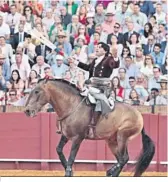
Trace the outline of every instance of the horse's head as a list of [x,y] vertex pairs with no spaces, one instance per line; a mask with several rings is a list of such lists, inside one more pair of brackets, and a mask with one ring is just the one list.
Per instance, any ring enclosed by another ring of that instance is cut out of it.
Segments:
[[35,117],[36,115],[42,108],[45,104],[49,103],[50,97],[49,99],[49,95],[47,91],[47,84],[45,83],[40,83],[31,91],[26,103],[25,107],[25,111],[24,111],[27,116],[31,117]]

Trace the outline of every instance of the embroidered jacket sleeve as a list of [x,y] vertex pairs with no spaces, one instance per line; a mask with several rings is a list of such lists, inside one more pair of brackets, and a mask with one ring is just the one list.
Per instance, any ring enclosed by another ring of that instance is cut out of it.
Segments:
[[109,65],[110,67],[116,69],[114,68],[119,68],[120,63],[119,58],[115,58],[111,57],[109,59]]

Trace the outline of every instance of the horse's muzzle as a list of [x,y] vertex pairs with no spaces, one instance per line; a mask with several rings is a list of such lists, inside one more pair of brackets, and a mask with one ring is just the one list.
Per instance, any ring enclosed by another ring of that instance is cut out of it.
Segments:
[[35,110],[26,109],[24,112],[26,115],[26,116],[31,117],[35,117],[36,113]]

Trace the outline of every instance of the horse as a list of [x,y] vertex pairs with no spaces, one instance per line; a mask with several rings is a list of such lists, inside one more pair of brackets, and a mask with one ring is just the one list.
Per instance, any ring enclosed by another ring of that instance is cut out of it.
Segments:
[[[81,144],[83,140],[104,140],[107,142],[108,146],[113,154],[117,158],[117,163],[112,166],[106,173],[106,176],[118,177],[123,168],[129,159],[129,155],[127,149],[128,142],[136,137],[141,134],[143,147],[135,166],[135,171],[134,176],[141,176],[145,171],[148,167],[155,153],[155,147],[154,143],[150,137],[146,133],[143,124],[143,118],[141,113],[135,108],[129,105],[122,103],[115,103],[115,109],[106,117],[100,116],[98,119],[97,124],[95,129],[96,133],[94,138],[92,138],[86,134],[93,116],[93,107],[91,104],[87,104],[84,99],[80,94],[80,90],[74,85],[62,79],[41,79],[38,83],[34,89],[30,93],[26,101],[24,113],[29,117],[35,117],[37,113],[41,111],[42,107],[48,103],[50,103],[59,117],[61,128],[61,138],[57,147],[56,148],[61,163],[65,170],[65,177],[73,176],[73,172],[72,168],[77,154]],[[68,160],[67,161],[63,153],[63,149],[69,140],[73,141],[72,142],[70,153]]]

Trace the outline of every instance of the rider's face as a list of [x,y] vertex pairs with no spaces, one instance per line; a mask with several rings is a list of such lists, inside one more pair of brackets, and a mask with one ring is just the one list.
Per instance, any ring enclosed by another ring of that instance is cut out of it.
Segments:
[[102,45],[98,45],[96,48],[96,56],[100,57],[101,56],[105,55],[106,52],[105,51],[101,46]]

